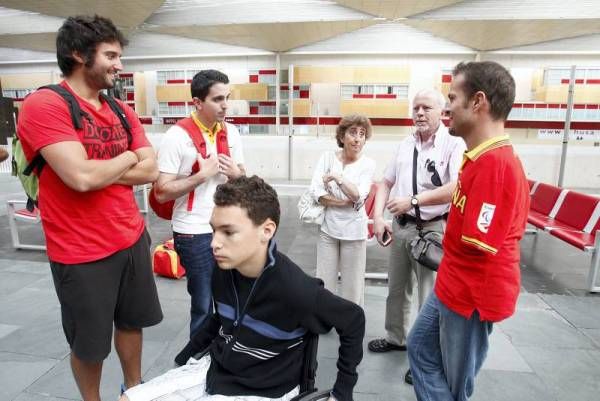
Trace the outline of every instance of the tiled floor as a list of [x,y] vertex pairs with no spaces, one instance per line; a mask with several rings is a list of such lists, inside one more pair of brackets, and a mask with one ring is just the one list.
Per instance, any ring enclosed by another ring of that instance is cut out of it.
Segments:
[[[522,243],[522,291],[515,316],[494,327],[489,356],[477,380],[474,401],[551,401],[594,401],[600,399],[600,297],[588,294],[584,291],[590,257],[541,233],[533,252],[533,236],[527,236]],[[4,206],[5,199],[20,197],[17,185],[8,176],[0,174],[0,305],[0,401],[59,401],[80,399],[71,374],[68,358],[69,350],[63,336],[60,321],[60,313],[45,254],[41,252],[15,251],[11,246]],[[145,379],[156,376],[171,367],[173,357],[187,339],[189,302],[184,280],[176,281],[156,278],[165,318],[162,323],[145,331],[143,367]],[[401,380],[408,365],[404,351],[380,355],[367,351],[359,368],[360,378],[355,390],[355,400],[416,400],[412,387]],[[283,217],[277,236],[278,246],[310,274],[314,272],[317,229],[297,223],[295,207],[296,196],[281,196]],[[364,343],[383,334],[386,288],[384,283],[370,282],[366,289],[367,336]],[[331,386],[336,373],[337,338],[332,332],[320,339],[318,385],[323,388]],[[105,364],[102,381],[102,399],[113,400],[117,398],[121,375],[117,358],[113,351]],[[368,251],[368,271],[384,272],[386,268],[386,250],[371,246]],[[150,217],[148,226],[155,243],[170,236],[168,223]],[[23,226],[21,233],[26,240],[43,241],[38,225]]]

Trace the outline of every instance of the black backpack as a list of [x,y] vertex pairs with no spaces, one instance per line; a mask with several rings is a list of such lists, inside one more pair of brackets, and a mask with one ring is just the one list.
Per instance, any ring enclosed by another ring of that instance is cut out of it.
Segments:
[[[31,161],[27,161],[22,150],[22,145],[17,133],[13,140],[12,174],[19,178],[28,197],[27,204],[27,209],[32,212],[38,203],[38,178],[46,162],[39,152]],[[60,85],[55,84],[40,87],[38,90],[45,89],[49,89],[60,95],[68,105],[73,125],[76,130],[83,129],[81,117],[91,119],[88,113],[82,110],[74,96],[70,92]],[[107,102],[112,111],[116,114],[127,134],[129,146],[132,141],[131,127],[122,109],[117,102],[113,98],[102,93],[100,93],[101,98]]]

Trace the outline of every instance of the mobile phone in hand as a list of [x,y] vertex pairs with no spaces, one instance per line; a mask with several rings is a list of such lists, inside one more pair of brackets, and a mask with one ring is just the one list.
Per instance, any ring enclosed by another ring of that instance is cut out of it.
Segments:
[[387,230],[385,230],[382,236],[382,241],[381,243],[383,247],[388,246],[392,241],[392,237],[391,233]]

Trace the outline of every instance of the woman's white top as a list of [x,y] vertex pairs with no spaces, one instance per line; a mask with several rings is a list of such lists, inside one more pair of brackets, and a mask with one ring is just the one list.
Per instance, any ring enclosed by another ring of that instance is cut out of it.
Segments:
[[344,200],[348,198],[332,179],[325,188],[323,181],[324,174],[341,174],[344,181],[352,183],[358,188],[359,200],[356,204],[358,208],[348,207],[325,207],[324,220],[321,226],[323,232],[334,238],[342,240],[367,240],[367,226],[368,220],[364,206],[364,202],[369,193],[376,165],[374,160],[362,155],[354,162],[344,166],[335,154],[340,152],[329,151],[321,155],[314,172],[311,184],[311,192],[316,202],[322,196],[330,194],[336,198]]

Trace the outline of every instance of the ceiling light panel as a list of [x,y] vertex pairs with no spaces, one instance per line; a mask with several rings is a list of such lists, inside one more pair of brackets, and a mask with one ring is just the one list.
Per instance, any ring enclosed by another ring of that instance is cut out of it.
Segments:
[[320,21],[372,20],[373,16],[341,6],[332,1],[303,0],[224,0],[219,2],[202,0],[167,0],[146,22],[152,25],[180,26],[193,25],[237,24],[260,23],[272,23]]

